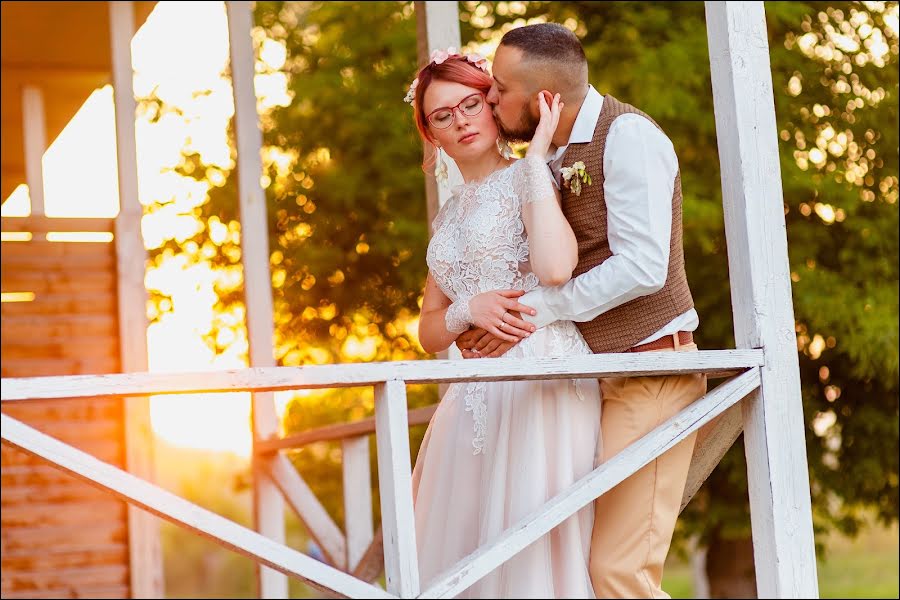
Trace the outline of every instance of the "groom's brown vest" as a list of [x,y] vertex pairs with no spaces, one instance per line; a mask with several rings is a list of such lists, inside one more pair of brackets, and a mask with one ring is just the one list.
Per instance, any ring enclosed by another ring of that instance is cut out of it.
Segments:
[[[623,352],[659,330],[675,318],[693,308],[693,302],[685,274],[682,238],[682,201],[680,171],[676,176],[672,201],[672,220],[668,274],[664,287],[656,293],[635,299],[600,315],[592,321],[576,324],[594,353]],[[603,158],[609,129],[616,117],[628,113],[640,115],[659,127],[649,116],[632,106],[620,102],[611,96],[605,95],[592,142],[588,144],[570,144],[563,158],[563,166],[569,166],[578,161],[584,161],[587,173],[592,177],[592,185],[583,185],[580,197],[565,188],[561,191],[563,211],[572,227],[578,242],[579,260],[572,277],[582,274],[613,256],[609,246],[607,230],[607,209],[604,196]]]

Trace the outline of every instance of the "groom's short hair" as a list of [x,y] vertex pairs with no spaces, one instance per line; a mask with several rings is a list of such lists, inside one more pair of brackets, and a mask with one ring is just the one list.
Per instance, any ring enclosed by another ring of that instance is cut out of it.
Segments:
[[524,60],[553,66],[553,70],[558,76],[563,74],[571,85],[587,83],[587,61],[584,50],[579,39],[572,31],[557,23],[539,23],[513,29],[507,32],[501,40],[500,45],[517,48],[521,51]]

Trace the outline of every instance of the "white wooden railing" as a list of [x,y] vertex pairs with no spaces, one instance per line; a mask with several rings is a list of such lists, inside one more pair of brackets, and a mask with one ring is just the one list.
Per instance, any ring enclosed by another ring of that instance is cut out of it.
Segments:
[[[592,501],[761,386],[762,350],[729,350],[685,353],[654,353],[520,360],[423,361],[245,369],[210,373],[146,373],[2,379],[2,406],[31,400],[142,396],[161,394],[318,389],[372,385],[375,389],[375,419],[329,426],[283,438],[277,437],[256,443],[255,452],[267,472],[323,550],[329,564],[324,564],[46,435],[3,413],[1,439],[121,498],[285,574],[299,578],[324,591],[348,597],[445,598],[459,594]],[[424,587],[419,580],[414,524],[408,428],[411,423],[426,423],[433,411],[428,408],[407,412],[406,384],[662,375],[699,372],[730,379],[590,473],[489,543],[470,554]],[[343,440],[346,530],[341,532],[281,450],[328,439]],[[373,532],[367,435],[376,433],[382,518],[380,536]],[[387,592],[370,582],[380,574],[382,555]]]

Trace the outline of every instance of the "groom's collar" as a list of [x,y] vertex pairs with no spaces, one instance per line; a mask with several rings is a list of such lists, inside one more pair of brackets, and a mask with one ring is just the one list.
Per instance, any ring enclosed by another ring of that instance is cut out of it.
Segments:
[[603,104],[604,97],[592,86],[590,87],[577,116],[567,144],[556,149],[553,155],[548,159],[548,163],[557,165],[557,169],[569,144],[578,143],[588,143],[592,142]]
[[568,144],[579,143],[588,143],[592,141],[602,108],[604,98],[593,86],[589,86],[589,89],[580,109],[569,137]]

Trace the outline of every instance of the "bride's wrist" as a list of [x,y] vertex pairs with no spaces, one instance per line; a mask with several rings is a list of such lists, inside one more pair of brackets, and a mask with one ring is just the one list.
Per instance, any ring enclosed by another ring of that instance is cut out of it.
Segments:
[[445,324],[448,332],[459,334],[467,330],[473,322],[469,305],[471,297],[462,297],[452,303],[445,313]]

